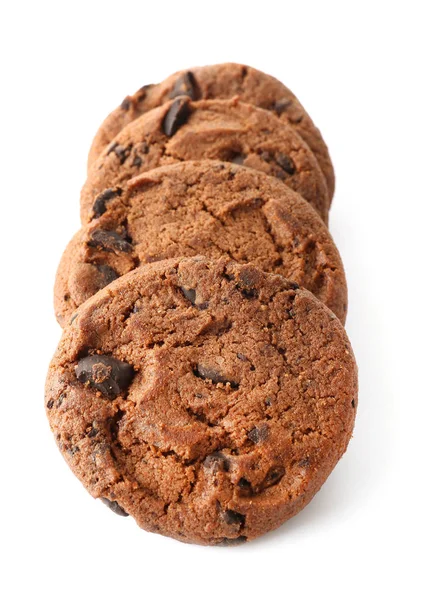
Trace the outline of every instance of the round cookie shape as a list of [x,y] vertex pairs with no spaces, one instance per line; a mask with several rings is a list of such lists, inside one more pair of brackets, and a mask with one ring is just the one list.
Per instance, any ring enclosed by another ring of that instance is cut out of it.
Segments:
[[340,321],[313,295],[282,277],[222,258],[214,261],[201,256],[162,261],[141,267],[110,284],[81,306],[72,324],[65,329],[47,376],[45,404],[49,422],[63,456],[87,490],[121,516],[131,515],[142,528],[184,541],[207,545],[227,545],[245,542],[272,530],[300,511],[320,488],[347,447],[352,432],[357,404],[357,374],[352,350]]
[[106,189],[119,187],[127,180],[153,168],[185,160],[213,159],[229,161],[256,169],[277,177],[305,198],[317,211],[326,224],[328,220],[329,201],[325,179],[313,153],[291,126],[284,124],[272,113],[234,100],[203,100],[192,102],[187,96],[172,100],[144,114],[125,127],[101,154],[92,167],[81,193],[81,221],[86,224],[95,214],[94,208],[95,199]]
[[281,122],[291,124],[314,153],[325,177],[327,183],[329,198],[333,197],[335,182],[334,171],[327,147],[319,130],[294,94],[284,85],[274,77],[248,66],[234,63],[220,64],[193,68],[175,73],[159,84],[144,86],[133,95],[125,98],[119,107],[112,112],[104,121],[96,134],[89,153],[88,163],[89,169],[104,149],[123,128],[141,115],[173,98],[183,95],[189,96],[192,100],[209,99],[228,99],[237,97],[242,101],[273,112]]
[[278,273],[291,279],[312,292],[344,322],[347,309],[347,288],[342,262],[327,228],[312,207],[300,196],[277,179],[255,170],[234,164],[208,160],[182,162],[152,170],[126,182],[125,186],[103,192],[95,201],[95,212],[100,215],[79,231],[65,250],[58,269],[55,287],[55,310],[59,324],[66,325],[78,306],[107,284],[142,264],[175,257],[202,254],[214,259],[224,255],[240,263],[252,263],[266,271]]

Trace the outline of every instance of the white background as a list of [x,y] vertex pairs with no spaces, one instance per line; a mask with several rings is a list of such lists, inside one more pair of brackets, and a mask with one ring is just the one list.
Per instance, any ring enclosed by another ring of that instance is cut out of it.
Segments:
[[[431,272],[432,164],[431,23],[427,2],[341,1],[225,2],[51,2],[43,1],[0,3],[1,87],[0,131],[1,199],[1,398],[1,543],[5,552],[1,561],[0,595],[5,599],[133,598],[170,599],[254,598],[351,599],[408,597],[418,599],[431,598],[430,576],[431,518]],[[359,362],[360,398],[355,434],[347,453],[313,503],[285,526],[253,543],[237,548],[207,548],[186,545],[141,531],[131,518],[122,520],[90,497],[69,471],[55,445],[44,414],[43,389],[47,365],[61,335],[52,311],[52,288],[59,255],[78,226],[79,190],[85,179],[87,150],[100,121],[128,94],[183,67],[226,61],[244,62],[278,77],[296,93],[320,128],[331,150],[337,174],[337,190],[329,223],[346,265],[350,299],[347,329]]]

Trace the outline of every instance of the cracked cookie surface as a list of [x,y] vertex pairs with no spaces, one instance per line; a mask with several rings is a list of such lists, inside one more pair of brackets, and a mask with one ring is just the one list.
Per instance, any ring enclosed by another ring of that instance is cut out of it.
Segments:
[[187,96],[173,100],[144,114],[125,127],[104,150],[89,171],[87,180],[81,192],[81,221],[86,224],[94,215],[93,205],[99,194],[109,188],[115,189],[129,179],[153,168],[185,160],[216,159],[244,165],[277,177],[301,195],[313,206],[324,221],[328,221],[329,200],[325,179],[313,153],[292,126],[283,123],[271,112],[233,100],[203,100],[192,102]]
[[175,257],[202,254],[214,258],[225,255],[240,263],[251,262],[266,271],[278,273],[309,289],[320,299],[344,322],[347,309],[347,288],[342,262],[328,230],[313,208],[300,196],[277,179],[255,170],[234,164],[208,160],[182,162],[150,171],[128,181],[123,187],[109,188],[96,197],[92,211],[97,217],[79,231],[65,250],[57,272],[54,298],[55,310],[59,324],[66,324],[80,304],[113,280],[142,264]]
[[346,449],[353,427],[357,402],[357,372],[351,348],[340,321],[311,294],[282,277],[224,259],[197,257],[166,260],[141,267],[109,285],[81,306],[72,323],[65,330],[49,370],[46,386],[46,412],[58,445],[71,469],[93,496],[102,499],[118,516],[132,515],[142,528],[184,541],[202,544],[227,545],[245,542],[275,528],[302,509],[316,493]]
[[123,128],[144,113],[173,98],[183,95],[189,96],[192,100],[209,99],[226,99],[237,97],[242,101],[273,112],[281,122],[291,124],[314,153],[326,180],[330,200],[334,194],[335,180],[334,171],[327,147],[318,129],[297,98],[286,86],[273,77],[249,66],[232,63],[220,64],[193,68],[175,73],[158,85],[145,85],[133,95],[125,98],[119,107],[112,112],[104,121],[96,134],[89,153],[88,166],[93,164],[104,149]]

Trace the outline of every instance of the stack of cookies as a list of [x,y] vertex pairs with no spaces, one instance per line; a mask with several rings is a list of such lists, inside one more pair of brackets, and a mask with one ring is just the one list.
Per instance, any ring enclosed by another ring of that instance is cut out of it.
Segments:
[[317,492],[343,454],[351,437],[357,404],[357,374],[354,356],[343,326],[347,309],[347,288],[342,262],[326,225],[334,187],[334,172],[325,142],[295,95],[276,79],[252,68],[233,63],[180,71],[159,84],[145,86],[124,100],[102,123],[89,153],[88,176],[81,193],[81,228],[67,246],[60,263],[55,284],[55,311],[64,333],[47,375],[46,411],[58,445],[69,466],[91,494],[122,516],[132,515],[140,527],[187,542],[227,546],[250,540],[275,528],[302,509]]

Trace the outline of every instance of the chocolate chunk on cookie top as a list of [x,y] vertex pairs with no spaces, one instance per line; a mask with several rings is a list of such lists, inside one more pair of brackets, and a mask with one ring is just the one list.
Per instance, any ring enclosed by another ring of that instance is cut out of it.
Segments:
[[248,541],[275,528],[301,510],[318,491],[346,449],[353,429],[357,399],[356,366],[350,345],[340,321],[310,293],[278,275],[267,274],[251,265],[240,265],[225,258],[214,260],[200,257],[165,260],[138,268],[113,282],[81,306],[73,322],[65,330],[49,370],[46,386],[46,411],[58,445],[73,472],[95,498],[100,498],[116,515],[131,515],[142,528],[184,541],[216,545],[231,545]]
[[88,384],[101,392],[106,397],[111,400],[115,399],[123,390],[127,388],[133,376],[133,368],[127,363],[118,360],[110,356],[93,355],[82,358],[78,363],[75,369],[77,379],[82,383]]
[[313,153],[292,126],[283,123],[271,112],[234,100],[202,100],[193,102],[187,97],[179,97],[142,115],[123,129],[93,165],[81,193],[81,218],[84,223],[103,214],[110,201],[120,194],[119,189],[127,180],[156,167],[186,160],[217,159],[247,166],[275,176],[304,197],[327,224],[330,203],[324,176]]
[[96,134],[91,147],[88,160],[89,168],[123,128],[146,112],[165,103],[169,100],[183,96],[194,100],[230,99],[236,97],[243,102],[271,111],[280,122],[291,125],[314,153],[325,178],[330,199],[333,197],[335,182],[334,171],[327,147],[318,129],[297,98],[289,89],[274,77],[248,66],[233,63],[197,67],[175,73],[159,84],[142,86],[133,96],[129,96],[104,121]]
[[[204,161],[187,161],[155,169],[125,183],[124,188],[107,201],[101,215],[99,196],[96,201],[98,218],[94,219],[75,236],[65,251],[58,270],[55,287],[55,310],[60,324],[66,324],[78,306],[111,281],[142,264],[175,257],[202,254],[214,258],[225,255],[240,263],[252,262],[264,270],[285,276],[311,291],[320,299],[344,322],[347,308],[347,290],[342,262],[328,230],[313,208],[280,180],[258,171],[234,164],[208,160]],[[184,288],[183,293],[193,300],[195,291]],[[245,284],[243,293],[253,295],[254,291]],[[195,299],[198,307],[201,300]]]

